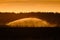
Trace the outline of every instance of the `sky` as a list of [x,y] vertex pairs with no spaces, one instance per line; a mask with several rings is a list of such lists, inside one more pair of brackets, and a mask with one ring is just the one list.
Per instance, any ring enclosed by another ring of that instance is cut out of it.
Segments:
[[60,0],[0,0],[0,12],[17,12],[15,13],[24,12],[60,12]]

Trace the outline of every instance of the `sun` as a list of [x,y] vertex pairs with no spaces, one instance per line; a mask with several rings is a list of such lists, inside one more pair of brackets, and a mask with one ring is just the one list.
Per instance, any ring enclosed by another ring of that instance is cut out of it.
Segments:
[[6,25],[13,27],[18,27],[16,26],[21,27],[48,27],[48,26],[52,27],[57,26],[55,24],[51,24],[46,21],[42,20],[38,18],[24,18],[22,19],[17,20],[7,23]]

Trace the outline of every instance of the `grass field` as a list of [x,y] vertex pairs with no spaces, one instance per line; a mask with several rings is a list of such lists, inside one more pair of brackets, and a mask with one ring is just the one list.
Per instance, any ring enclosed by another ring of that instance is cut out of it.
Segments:
[[14,39],[19,40],[55,40],[56,38],[56,40],[60,39],[59,36],[60,38],[60,28],[58,27],[10,27],[3,25],[1,25],[0,28],[0,39],[4,39],[5,40],[5,39],[10,40],[16,40]]

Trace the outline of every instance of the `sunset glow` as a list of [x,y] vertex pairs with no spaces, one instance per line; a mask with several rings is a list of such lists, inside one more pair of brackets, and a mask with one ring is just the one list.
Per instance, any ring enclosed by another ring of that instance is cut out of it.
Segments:
[[58,0],[50,0],[52,1],[44,0],[46,1],[42,0],[43,1],[39,0],[1,0],[0,3],[0,12],[17,12],[15,13],[24,12],[60,12],[60,1]]
[[46,21],[36,18],[24,18],[22,19],[17,20],[7,23],[6,25],[13,27],[17,27],[15,26],[22,27],[42,27],[40,26],[45,27],[49,27],[47,26],[53,27],[57,25],[55,24],[51,24]]

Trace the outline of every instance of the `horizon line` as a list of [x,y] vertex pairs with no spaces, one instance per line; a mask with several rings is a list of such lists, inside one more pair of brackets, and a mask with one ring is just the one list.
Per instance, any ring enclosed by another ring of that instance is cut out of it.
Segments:
[[[15,14],[19,14],[19,13],[42,13],[42,12],[0,12],[0,13],[15,13]],[[60,13],[60,12],[45,12],[45,13]],[[44,13],[44,12],[43,12]]]

